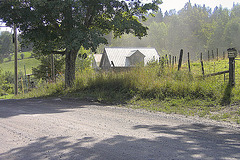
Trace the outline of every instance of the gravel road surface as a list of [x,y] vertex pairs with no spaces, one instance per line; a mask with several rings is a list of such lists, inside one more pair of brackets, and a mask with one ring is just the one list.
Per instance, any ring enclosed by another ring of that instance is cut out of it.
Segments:
[[81,102],[71,99],[36,99],[14,100],[0,100],[0,160],[85,160],[181,160],[202,159],[207,160],[236,159],[240,159],[240,125],[233,125],[226,123],[222,123],[196,118],[188,118],[176,115],[169,115],[161,113],[155,113],[142,110],[135,110],[122,107],[108,106],[96,103],[85,102]]

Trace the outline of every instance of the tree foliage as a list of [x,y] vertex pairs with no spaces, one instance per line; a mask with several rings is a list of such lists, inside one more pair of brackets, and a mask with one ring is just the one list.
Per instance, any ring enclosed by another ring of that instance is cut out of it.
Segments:
[[205,53],[209,50],[216,50],[217,47],[219,51],[225,51],[229,48],[236,47],[236,49],[240,50],[240,36],[239,20],[240,14],[240,4],[235,4],[231,10],[222,7],[221,5],[216,7],[212,10],[211,8],[205,6],[197,5],[198,4],[193,5],[188,1],[183,8],[179,11],[173,10],[167,11],[163,14],[160,9],[156,14],[157,16],[154,18],[149,17],[148,21],[144,22],[145,25],[149,27],[148,36],[143,38],[141,41],[129,35],[124,35],[122,39],[112,40],[111,46],[126,46],[133,47],[137,46],[146,47],[153,47],[157,49],[159,53],[165,56],[166,53],[176,56],[179,55],[179,51],[183,48],[185,52],[190,52],[191,58],[198,59],[201,52]]
[[72,86],[75,78],[75,64],[77,53],[81,46],[88,49],[96,50],[100,44],[107,44],[107,40],[103,36],[113,31],[113,37],[119,37],[125,33],[130,33],[140,38],[147,35],[147,27],[142,24],[139,20],[145,20],[149,10],[158,10],[158,4],[161,4],[160,0],[153,0],[152,3],[143,4],[140,0],[123,1],[115,0],[14,0],[11,1],[2,1],[0,8],[0,18],[9,26],[16,25],[22,33],[22,37],[25,41],[25,43],[33,42],[33,47],[38,53],[45,54],[53,53],[65,55],[65,82],[66,86]]
[[12,34],[10,32],[4,31],[6,32],[1,32],[0,37],[0,62],[3,62],[4,58],[6,58],[11,55],[9,54],[12,53],[14,49],[14,46],[12,42]]

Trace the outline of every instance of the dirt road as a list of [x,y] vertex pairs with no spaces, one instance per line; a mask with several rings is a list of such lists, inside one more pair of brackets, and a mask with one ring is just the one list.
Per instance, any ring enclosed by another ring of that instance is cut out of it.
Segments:
[[214,123],[197,119],[191,119],[173,115],[167,115],[160,113],[155,113],[139,110],[134,110],[121,107],[110,106],[106,106],[94,103],[82,102],[78,102],[75,100],[63,100],[59,98],[55,99],[10,100],[0,100],[0,160],[40,160],[44,159],[57,160],[61,159],[66,160],[119,160],[167,160],[214,159],[218,160],[225,159],[240,159],[240,126],[223,126],[218,123]]

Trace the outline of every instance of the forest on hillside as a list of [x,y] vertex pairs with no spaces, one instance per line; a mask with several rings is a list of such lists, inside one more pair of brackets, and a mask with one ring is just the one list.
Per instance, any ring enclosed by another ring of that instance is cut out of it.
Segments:
[[175,56],[179,56],[180,49],[190,53],[192,59],[199,59],[200,52],[202,52],[205,59],[207,58],[206,52],[209,50],[214,50],[215,52],[218,47],[219,52],[224,52],[229,48],[233,48],[240,49],[240,5],[238,4],[233,5],[232,9],[223,8],[222,6],[217,6],[213,9],[205,6],[197,5],[198,4],[193,5],[188,1],[182,9],[178,11],[174,10],[167,11],[164,13],[162,13],[161,9],[156,13],[154,17],[149,16],[147,21],[144,22],[144,25],[149,26],[148,35],[140,40],[136,37],[130,34],[126,34],[121,37],[122,38],[112,39],[113,35],[108,35],[107,38],[110,41],[108,46],[113,47],[152,47],[156,48],[160,55],[170,54]]

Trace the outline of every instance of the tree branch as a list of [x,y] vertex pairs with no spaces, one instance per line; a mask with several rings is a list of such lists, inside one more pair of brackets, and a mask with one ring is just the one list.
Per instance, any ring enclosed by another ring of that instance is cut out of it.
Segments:
[[66,52],[64,51],[52,51],[52,54],[58,54],[65,55]]

